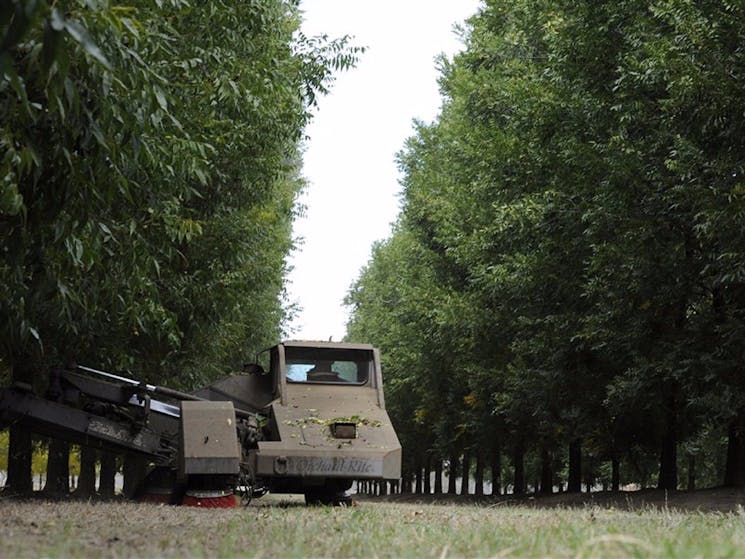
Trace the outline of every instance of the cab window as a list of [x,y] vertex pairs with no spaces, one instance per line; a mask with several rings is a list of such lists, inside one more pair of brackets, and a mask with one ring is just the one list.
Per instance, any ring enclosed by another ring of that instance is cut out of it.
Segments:
[[364,350],[349,350],[333,348],[316,348],[294,347],[285,347],[286,371],[287,382],[300,383],[321,383],[352,384],[361,385],[367,383],[371,375],[373,365],[372,352]]

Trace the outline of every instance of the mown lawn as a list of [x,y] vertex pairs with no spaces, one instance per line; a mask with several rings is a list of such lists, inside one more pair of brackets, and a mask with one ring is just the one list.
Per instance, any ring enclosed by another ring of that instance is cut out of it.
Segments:
[[580,508],[538,508],[498,505],[448,505],[365,501],[352,508],[308,508],[298,502],[275,498],[258,501],[245,509],[209,510],[130,503],[60,503],[0,500],[0,557],[450,557],[745,557],[745,512],[728,513],[681,512],[648,508],[631,512],[592,506]]

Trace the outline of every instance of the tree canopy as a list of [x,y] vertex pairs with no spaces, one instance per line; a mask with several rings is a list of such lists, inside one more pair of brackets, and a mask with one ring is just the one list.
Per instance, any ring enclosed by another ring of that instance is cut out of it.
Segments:
[[284,299],[285,257],[292,247],[291,222],[297,211],[296,197],[303,184],[300,172],[301,135],[317,96],[327,91],[335,71],[352,66],[360,49],[349,45],[348,38],[305,37],[298,32],[302,15],[297,0],[197,3],[181,0],[118,2],[11,0],[0,8],[0,304],[1,359],[5,368],[28,380],[47,362],[90,362],[189,387],[239,366],[248,355],[276,341],[288,306]]
[[735,2],[629,1],[619,3],[487,0],[466,26],[464,51],[452,60],[440,60],[443,109],[433,124],[420,123],[399,155],[403,208],[392,237],[379,245],[347,297],[352,310],[348,337],[380,344],[386,363],[397,424],[402,425],[408,464],[424,464],[426,454],[448,459],[470,449],[478,454],[508,452],[515,471],[514,490],[522,489],[524,458],[544,491],[565,480],[576,491],[579,481],[605,476],[616,487],[623,482],[675,489],[679,483],[678,453],[685,453],[688,476],[695,474],[696,457],[705,483],[744,482],[742,364],[744,287],[742,98],[745,93],[744,8]]

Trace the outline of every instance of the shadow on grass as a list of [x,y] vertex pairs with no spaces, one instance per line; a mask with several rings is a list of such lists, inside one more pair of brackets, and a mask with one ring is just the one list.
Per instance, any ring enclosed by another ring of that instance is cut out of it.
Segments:
[[[745,514],[745,488],[718,487],[693,491],[669,491],[653,489],[645,489],[634,491],[578,493],[557,493],[550,495],[528,495],[516,497],[511,495],[487,496],[440,494],[400,494],[381,496],[358,494],[352,495],[352,505],[360,503],[375,503],[426,504],[438,506],[475,506],[492,508],[505,507],[524,507],[544,509],[559,508],[581,508],[597,507],[621,510],[647,510],[651,509],[731,513]],[[0,490],[0,501],[51,501],[127,502],[120,494],[111,500],[95,497],[88,499],[76,499],[73,493],[63,496],[36,491],[31,494],[18,494],[11,491]],[[252,499],[249,508],[267,508],[294,509],[307,508],[302,495],[279,495],[269,494],[261,498]]]
[[550,495],[529,495],[517,497],[511,495],[485,496],[444,494],[440,495],[402,494],[382,496],[355,495],[354,499],[363,502],[378,502],[415,503],[450,506],[510,507],[514,506],[542,508],[584,508],[596,506],[621,510],[660,509],[708,512],[745,512],[745,489],[724,487],[691,491],[671,491],[648,489],[633,491],[578,493],[557,493]]

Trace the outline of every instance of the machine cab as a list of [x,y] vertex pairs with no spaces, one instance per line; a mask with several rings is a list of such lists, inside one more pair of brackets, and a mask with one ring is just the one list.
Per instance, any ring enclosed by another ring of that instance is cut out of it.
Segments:
[[301,394],[336,392],[340,389],[355,389],[356,393],[372,391],[379,406],[384,407],[382,380],[378,350],[367,344],[354,344],[326,342],[287,341],[270,349],[270,370],[276,385],[276,395],[284,406]]
[[385,410],[380,362],[378,350],[371,345],[327,342],[286,341],[269,350],[269,371],[276,384],[275,398],[268,407],[267,433],[252,454],[256,476],[269,480],[272,492],[334,492],[348,487],[353,479],[398,479],[400,475],[401,448],[390,420]]

